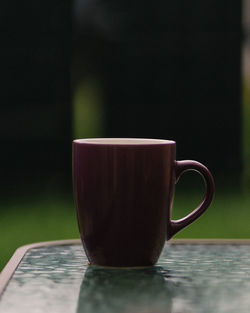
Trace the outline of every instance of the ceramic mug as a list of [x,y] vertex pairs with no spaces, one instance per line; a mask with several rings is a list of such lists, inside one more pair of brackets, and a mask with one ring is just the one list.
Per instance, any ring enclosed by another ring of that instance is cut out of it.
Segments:
[[[212,175],[206,167],[198,162],[189,160],[183,161],[176,161],[176,143],[172,140],[120,138],[97,138],[95,139],[79,139],[73,141],[73,185],[78,224],[82,243],[90,264],[103,266],[122,267],[152,266],[157,262],[165,242],[182,229],[198,218],[209,206],[212,200],[214,192],[214,184]],[[177,220],[171,220],[171,209],[175,184],[182,173],[188,170],[198,171],[203,177],[206,184],[206,189],[204,199],[198,207],[184,218]]]

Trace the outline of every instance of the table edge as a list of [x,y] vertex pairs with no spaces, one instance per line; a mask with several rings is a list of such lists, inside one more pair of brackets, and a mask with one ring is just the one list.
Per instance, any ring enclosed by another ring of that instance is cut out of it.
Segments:
[[[63,245],[81,245],[81,239],[72,239],[70,240],[66,240],[48,241],[30,244],[19,247],[15,252],[3,269],[0,274],[0,298],[3,293],[16,269],[28,250],[35,248]],[[173,239],[168,242],[168,244],[172,244],[176,245],[181,244],[201,244],[214,245],[218,244],[222,245],[226,244],[245,245],[250,245],[250,239]]]

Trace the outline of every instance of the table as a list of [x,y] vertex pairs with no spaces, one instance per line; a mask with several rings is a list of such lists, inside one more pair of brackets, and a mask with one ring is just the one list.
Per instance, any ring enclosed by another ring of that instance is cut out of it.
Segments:
[[233,312],[242,313],[250,312],[250,240],[173,240],[167,243],[156,266],[142,269],[107,269],[100,267],[89,266],[85,255],[79,240],[70,240],[35,244],[19,248],[13,256],[0,275],[0,313],[38,313],[42,312],[93,313],[182,313],[229,313]]

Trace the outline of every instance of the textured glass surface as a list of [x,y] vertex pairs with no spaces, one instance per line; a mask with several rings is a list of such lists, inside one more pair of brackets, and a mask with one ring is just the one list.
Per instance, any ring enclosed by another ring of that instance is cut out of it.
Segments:
[[250,312],[250,245],[191,245],[167,245],[164,250],[157,266],[145,269],[132,269],[128,270],[114,269],[107,269],[88,266],[86,257],[80,245],[70,245],[32,249],[28,252],[16,271],[0,300],[0,313],[41,313],[73,312],[100,313],[170,313],[212,313]]

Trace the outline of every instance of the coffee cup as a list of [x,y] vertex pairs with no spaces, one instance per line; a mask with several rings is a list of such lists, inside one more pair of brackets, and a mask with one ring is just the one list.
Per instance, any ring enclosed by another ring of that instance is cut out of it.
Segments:
[[[166,240],[170,239],[178,232],[201,216],[209,206],[212,200],[214,192],[214,183],[212,175],[204,165],[196,161],[188,160],[176,161],[176,144],[173,140],[121,138],[97,138],[93,139],[79,139],[73,141],[73,186],[77,217],[80,235],[88,260],[93,265],[116,267],[135,267],[152,266],[157,262]],[[203,177],[206,184],[205,196],[199,206],[186,216],[178,220],[171,220],[171,213],[175,184],[182,173],[189,170],[198,171]]]

